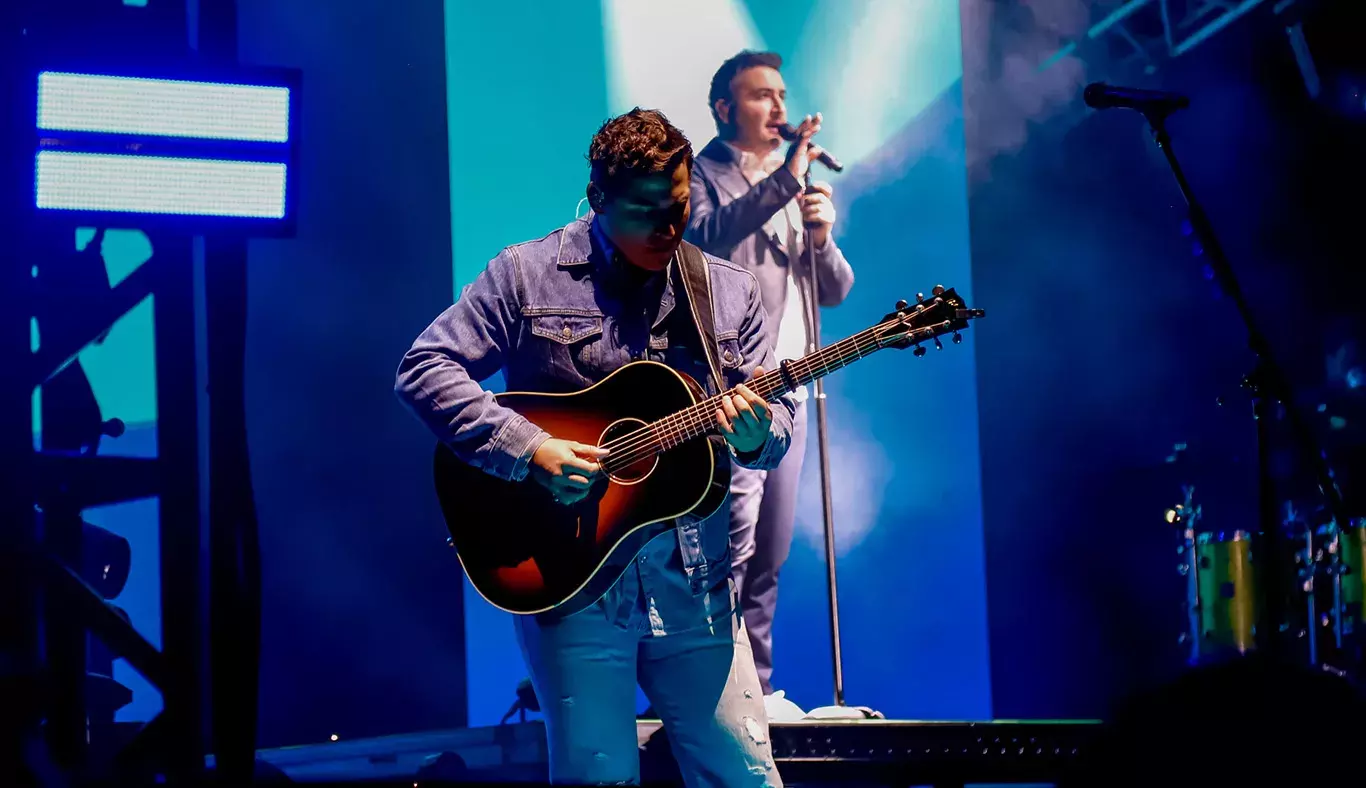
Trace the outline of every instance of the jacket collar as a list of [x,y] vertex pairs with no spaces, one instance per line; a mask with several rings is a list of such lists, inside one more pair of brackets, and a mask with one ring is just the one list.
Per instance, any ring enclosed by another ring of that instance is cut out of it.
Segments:
[[[558,267],[573,268],[591,265],[598,271],[617,272],[628,262],[616,258],[616,253],[610,241],[595,220],[595,212],[591,212],[564,227],[556,262]],[[657,326],[671,313],[675,302],[674,287],[668,286],[662,290],[660,306],[652,325]],[[665,283],[672,283],[679,267],[672,262],[665,272]]]
[[[595,213],[591,211],[584,216],[567,225],[563,229],[556,261],[557,266],[572,267],[592,264],[599,269],[616,270],[629,263],[618,257],[615,248],[602,230],[600,225],[595,219]],[[677,267],[672,262],[666,271]]]
[[615,248],[602,230],[594,212],[590,210],[585,216],[575,220],[564,228],[557,258],[557,266],[574,267],[592,264],[596,269],[614,271],[629,263],[619,258]]
[[562,228],[560,242],[556,260],[556,266],[581,266],[593,261],[595,252],[605,258],[605,251],[595,250],[593,236],[598,234],[592,231],[594,213],[590,211],[583,217],[579,218]]
[[[739,159],[734,149],[717,137],[712,139],[697,156],[700,167],[718,190],[727,192],[728,196],[736,197],[749,191],[753,186],[742,172]],[[730,201],[723,199],[722,203]],[[698,177],[696,172],[693,177]]]
[[708,143],[698,154],[698,158],[705,159],[718,163],[734,165],[738,167],[739,163],[734,150],[719,137],[713,137]]

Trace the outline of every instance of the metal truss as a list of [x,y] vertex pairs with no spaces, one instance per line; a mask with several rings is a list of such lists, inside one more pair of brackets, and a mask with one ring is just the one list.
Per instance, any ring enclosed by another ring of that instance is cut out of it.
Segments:
[[[71,228],[29,229],[17,238],[6,267],[35,275],[16,287],[15,314],[36,318],[43,342],[36,352],[24,353],[20,336],[5,343],[4,366],[19,372],[6,378],[4,402],[18,403],[40,388],[43,403],[41,447],[10,445],[12,463],[25,467],[26,486],[6,491],[5,510],[26,510],[10,537],[19,573],[27,587],[18,598],[42,601],[39,606],[25,605],[24,615],[42,617],[42,637],[33,623],[25,621],[21,663],[44,677],[44,736],[53,765],[70,775],[101,768],[99,754],[120,735],[101,687],[119,690],[118,705],[128,702],[127,690],[100,671],[111,670],[113,656],[124,658],[162,694],[163,710],[129,742],[149,755],[136,763],[124,760],[126,778],[144,768],[161,769],[172,783],[192,784],[202,771],[200,621],[198,415],[195,373],[193,290],[190,238],[175,234],[151,234],[153,256],[115,288],[109,288],[100,254],[101,228],[83,252],[70,252]],[[76,355],[150,295],[153,299],[158,405],[156,458],[101,456],[101,437],[121,434],[121,421],[105,418]],[[158,499],[162,635],[159,649],[137,631],[108,597],[117,595],[121,582],[106,596],[100,574],[87,566],[111,560],[89,553],[95,546],[81,514],[88,508],[147,498]],[[87,651],[87,631],[113,655],[97,672]],[[28,428],[32,411],[22,408],[2,416]]]
[[[81,50],[93,31],[115,27],[135,34],[138,47],[180,58],[188,22],[183,4],[164,2],[131,9],[116,0],[0,2],[0,214],[16,228],[0,251],[0,450],[0,713],[0,726],[23,736],[21,774],[50,783],[202,785],[206,774],[205,710],[210,711],[216,776],[224,786],[250,783],[254,757],[259,600],[259,584],[240,385],[245,322],[245,239],[207,237],[198,249],[188,225],[147,231],[153,256],[115,286],[110,283],[100,251],[103,229],[80,251],[73,251],[74,223],[33,220],[33,154],[30,64],[45,54]],[[152,300],[157,408],[155,457],[103,456],[100,440],[121,434],[124,424],[105,417],[78,356],[85,347],[103,340],[115,323],[150,296]],[[157,500],[161,636],[158,648],[112,603],[127,576],[111,584],[96,539],[103,532],[82,520],[87,508],[152,497]],[[200,0],[199,56],[230,62],[236,54],[235,0]],[[111,677],[114,658],[125,658],[162,696],[162,710],[144,726],[114,722],[113,711],[132,696]],[[197,360],[218,389],[201,405]],[[197,345],[196,293],[204,297],[204,350]],[[201,537],[201,482],[208,480],[206,540]],[[35,391],[42,407],[37,447],[33,427]],[[119,62],[121,48],[83,52]],[[203,266],[203,289],[195,281],[196,264]],[[200,411],[209,417],[201,437]],[[207,553],[207,581],[199,566]]]
[[[1104,51],[1106,64],[1120,73],[1139,71],[1146,75],[1155,74],[1163,63],[1188,53],[1269,0],[1130,0],[1089,28],[1083,36],[1066,44],[1039,65],[1042,72],[1069,55],[1089,60],[1099,51]],[[1276,9],[1293,4],[1296,0],[1281,0]]]

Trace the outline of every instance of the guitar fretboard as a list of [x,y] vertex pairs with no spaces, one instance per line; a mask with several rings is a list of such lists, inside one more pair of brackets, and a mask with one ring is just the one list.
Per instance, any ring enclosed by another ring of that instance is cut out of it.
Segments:
[[[731,389],[657,421],[607,444],[609,455],[603,463],[609,467],[623,467],[718,429],[715,415],[724,397],[733,395],[735,390]],[[884,347],[883,326],[875,326],[786,364],[786,375],[783,369],[768,370],[744,385],[767,402],[773,402],[786,393],[851,364]],[[904,328],[896,334],[897,339],[905,337]]]
[[[849,365],[881,348],[875,328],[871,328],[787,364],[787,370],[792,376],[792,386],[785,380],[782,368],[767,371],[744,385],[767,402],[773,402],[784,394]],[[721,406],[722,398],[736,393],[732,388],[724,394],[712,397],[684,410],[649,425],[658,438],[662,451],[717,429],[715,413]]]

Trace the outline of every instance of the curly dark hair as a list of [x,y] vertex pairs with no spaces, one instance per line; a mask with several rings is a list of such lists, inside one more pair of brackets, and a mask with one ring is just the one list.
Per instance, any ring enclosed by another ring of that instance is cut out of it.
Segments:
[[750,50],[744,50],[725,61],[714,74],[711,82],[708,99],[709,108],[718,127],[722,125],[715,109],[716,102],[721,99],[732,99],[731,83],[739,73],[747,69],[762,66],[780,70],[783,63],[782,57],[775,52],[758,52]]
[[672,172],[681,162],[690,169],[693,161],[693,149],[687,137],[658,110],[637,108],[608,120],[594,134],[587,157],[590,167],[590,181],[608,198],[620,193],[624,183],[639,176]]

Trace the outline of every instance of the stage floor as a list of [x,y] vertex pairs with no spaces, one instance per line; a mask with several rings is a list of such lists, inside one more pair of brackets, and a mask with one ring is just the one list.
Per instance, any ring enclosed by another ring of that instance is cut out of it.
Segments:
[[[1083,751],[1099,727],[1096,720],[919,721],[875,720],[805,720],[770,725],[774,754],[785,783],[869,782],[930,785],[1051,783]],[[283,771],[296,782],[411,778],[443,752],[460,756],[472,780],[544,781],[547,759],[543,726],[538,720],[495,726],[435,731],[262,750],[258,757]],[[660,721],[641,719],[636,727],[642,752],[642,776],[646,781],[669,780],[675,768]]]

